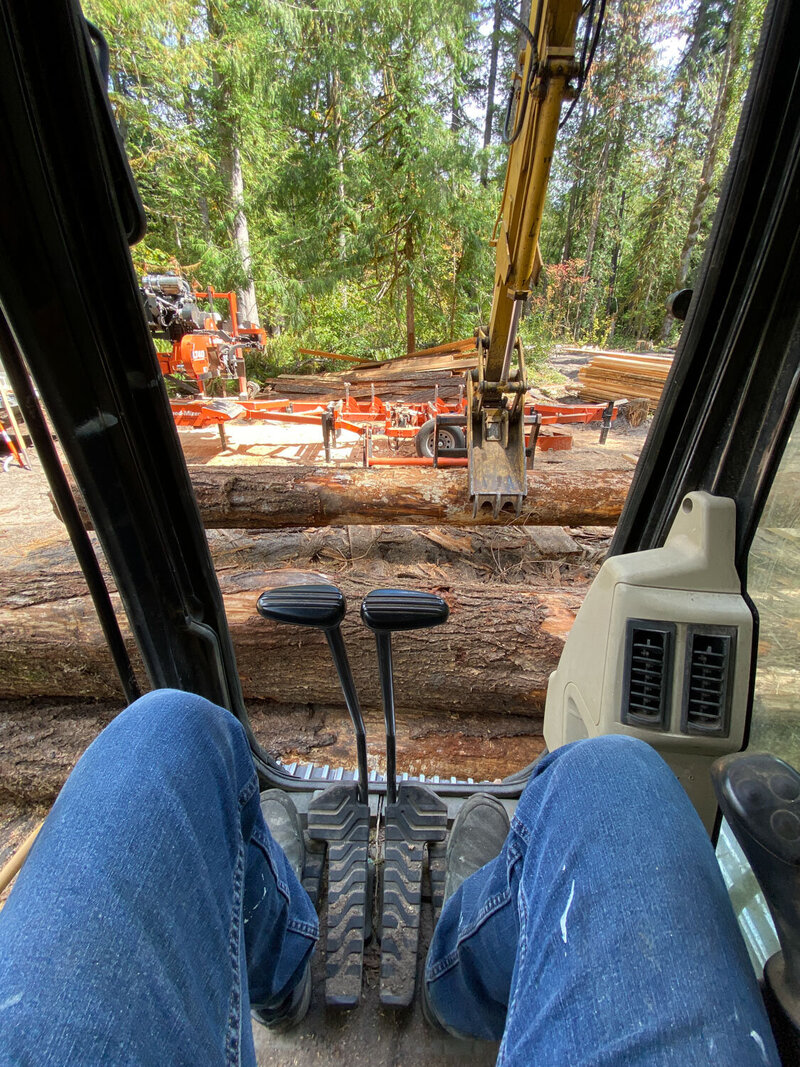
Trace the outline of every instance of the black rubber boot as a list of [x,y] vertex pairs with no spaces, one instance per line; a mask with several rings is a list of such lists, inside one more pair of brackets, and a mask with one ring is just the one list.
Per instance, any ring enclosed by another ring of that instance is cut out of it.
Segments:
[[[495,858],[500,853],[510,828],[509,817],[503,805],[496,799],[488,794],[475,794],[464,803],[455,818],[448,842],[446,854],[446,874],[444,892],[444,902],[455,893],[465,879]],[[457,1037],[467,1037],[448,1027],[436,1014],[428,998],[427,983],[423,976],[422,989],[422,1002],[423,1014],[429,1025]]]
[[[274,788],[261,793],[261,809],[273,839],[282,848],[298,880],[302,881],[305,856],[304,838],[299,815],[292,799],[285,791]],[[274,1008],[252,1008],[252,1017],[275,1032],[282,1032],[290,1030],[301,1022],[308,1012],[311,998],[311,970],[309,961],[299,982],[281,1004]]]
[[502,803],[488,794],[475,794],[464,803],[455,818],[448,842],[446,856],[446,876],[444,890],[445,901],[456,891],[465,879],[497,856],[503,847],[510,828],[510,821]]
[[289,794],[279,788],[272,788],[261,793],[261,810],[273,838],[282,849],[299,881],[302,881],[305,856],[305,851],[302,827],[297,809]]
[[252,1017],[263,1025],[275,1032],[279,1033],[289,1031],[295,1027],[305,1018],[310,1006],[312,988],[310,959],[306,964],[303,975],[297,985],[282,1003],[277,1007],[272,1009],[260,1008],[252,1008],[251,1013]]

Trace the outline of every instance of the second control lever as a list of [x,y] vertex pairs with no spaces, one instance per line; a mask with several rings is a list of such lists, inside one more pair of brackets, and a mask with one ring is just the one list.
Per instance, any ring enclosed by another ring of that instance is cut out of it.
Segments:
[[396,773],[396,737],[391,636],[392,631],[407,631],[430,627],[444,623],[448,618],[449,610],[445,601],[437,595],[418,591],[394,589],[383,589],[369,592],[361,604],[361,617],[366,626],[375,632],[386,734],[387,784],[387,802],[394,803],[397,798]]
[[422,877],[426,848],[430,843],[443,841],[446,835],[447,805],[430,789],[420,783],[402,782],[398,790],[396,779],[396,747],[391,645],[391,631],[423,628],[443,623],[448,618],[448,606],[439,596],[422,592],[389,589],[372,591],[363,601],[361,611],[363,622],[375,632],[386,726],[387,780],[387,801],[385,813],[383,883],[381,914],[381,953],[380,998],[382,1004],[397,1008],[407,1007],[414,1000],[422,894]]

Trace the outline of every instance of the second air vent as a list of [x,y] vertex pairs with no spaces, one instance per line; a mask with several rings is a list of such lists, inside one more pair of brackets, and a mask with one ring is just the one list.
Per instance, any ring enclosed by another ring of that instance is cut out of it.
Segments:
[[697,735],[726,736],[729,730],[732,673],[736,640],[736,627],[689,626],[687,638],[681,725],[682,732]]
[[665,730],[669,725],[669,702],[673,669],[673,652],[676,627],[673,623],[636,619],[629,619],[627,623],[621,718],[623,723],[647,728]]

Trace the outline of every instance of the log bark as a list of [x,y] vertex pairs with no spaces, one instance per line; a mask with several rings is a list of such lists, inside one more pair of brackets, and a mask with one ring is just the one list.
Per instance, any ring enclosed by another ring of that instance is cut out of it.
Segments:
[[[60,699],[34,702],[21,700],[0,703],[0,865],[33,827],[18,819],[18,813],[7,811],[10,804],[33,809],[43,818],[84,749],[122,708],[122,701],[72,701]],[[397,764],[399,773],[468,777],[476,781],[500,779],[531,762],[543,749],[540,720],[519,716],[488,718],[474,712],[456,716],[402,712],[397,723]],[[252,701],[247,703],[252,726],[263,747],[288,765],[314,763],[355,769],[355,752],[350,721],[343,709]],[[385,774],[384,729],[382,715],[366,715],[369,768]]]
[[[390,580],[378,584],[434,589],[447,599],[451,612],[447,626],[396,636],[394,652],[398,712],[454,713],[478,711],[491,717],[509,714],[540,718],[548,676],[555,666],[586,587],[533,588],[528,584],[424,580],[399,568]],[[24,573],[6,574],[0,611],[0,698],[118,698],[118,682],[78,567],[70,573],[40,574],[35,583]],[[222,572],[220,580],[245,698],[279,703],[343,708],[343,701],[323,634],[314,631],[275,626],[259,618],[254,607],[259,593],[270,586],[309,579],[308,571],[283,570]],[[310,579],[334,580],[342,588],[351,607],[343,628],[356,683],[365,709],[378,714],[381,706],[374,643],[353,609],[376,583],[370,576],[316,573]],[[115,592],[111,597],[123,621],[123,634],[142,682],[146,682]]]
[[[291,465],[284,467],[189,467],[203,521],[207,528],[279,529],[284,527],[399,523],[417,525],[445,524],[463,526],[498,524],[488,508],[473,517],[465,469],[390,468],[374,469]],[[529,492],[518,520],[503,512],[499,524],[561,526],[613,525],[621,512],[633,472],[608,470],[558,472],[535,470],[529,474]]]

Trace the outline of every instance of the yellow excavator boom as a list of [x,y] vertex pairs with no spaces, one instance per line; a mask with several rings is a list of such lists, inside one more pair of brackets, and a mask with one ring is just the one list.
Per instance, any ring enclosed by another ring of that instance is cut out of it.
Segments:
[[575,55],[576,26],[582,10],[579,0],[533,0],[521,73],[516,71],[509,155],[503,197],[495,232],[496,262],[493,297],[488,334],[478,331],[479,366],[468,380],[467,440],[469,453],[470,492],[476,513],[483,506],[491,506],[496,516],[504,508],[518,513],[527,491],[525,453],[524,398],[527,387],[524,359],[517,333],[522,308],[541,271],[541,258],[538,245],[550,169],[558,129],[562,102],[567,94],[570,80],[579,73]]

